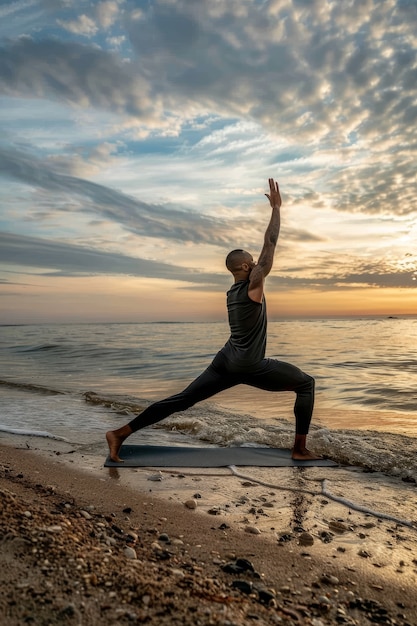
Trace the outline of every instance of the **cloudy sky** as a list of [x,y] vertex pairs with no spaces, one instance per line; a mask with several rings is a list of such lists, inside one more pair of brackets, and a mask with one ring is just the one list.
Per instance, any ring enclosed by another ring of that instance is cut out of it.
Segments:
[[77,0],[1,0],[0,5],[0,322],[194,320],[224,320],[225,292],[231,281],[224,268],[224,257],[232,247],[246,248],[257,258],[271,211],[265,196],[269,176],[279,180],[283,198],[282,225],[275,265],[266,285],[270,317],[417,313],[417,215],[416,208],[417,94],[417,0]]

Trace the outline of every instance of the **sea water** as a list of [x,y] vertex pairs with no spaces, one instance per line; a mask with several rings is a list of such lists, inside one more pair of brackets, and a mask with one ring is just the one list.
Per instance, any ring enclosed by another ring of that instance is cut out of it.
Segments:
[[[181,390],[206,367],[228,338],[228,329],[225,323],[178,323],[157,322],[136,324],[65,324],[0,326],[0,430],[37,433],[86,443],[104,435],[105,430],[122,425],[149,403]],[[336,459],[402,475],[417,475],[417,356],[417,318],[348,318],[269,321],[267,356],[290,362],[314,376],[317,390],[316,407],[309,438],[315,449]],[[290,393],[277,394],[239,386],[221,393],[183,413],[172,416],[140,434],[141,439],[196,445],[252,445],[291,446],[294,429],[292,410],[294,395]]]

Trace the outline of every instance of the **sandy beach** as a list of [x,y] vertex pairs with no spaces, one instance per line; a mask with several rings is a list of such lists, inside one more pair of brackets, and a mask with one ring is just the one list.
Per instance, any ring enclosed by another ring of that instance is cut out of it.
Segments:
[[49,625],[61,623],[74,625],[171,624],[231,625],[258,624],[354,625],[378,623],[414,626],[417,622],[417,510],[415,482],[359,468],[237,468],[237,476],[229,468],[207,469],[168,468],[104,469],[105,442],[79,446],[61,441],[9,435],[1,436],[0,622],[12,626],[24,624]]

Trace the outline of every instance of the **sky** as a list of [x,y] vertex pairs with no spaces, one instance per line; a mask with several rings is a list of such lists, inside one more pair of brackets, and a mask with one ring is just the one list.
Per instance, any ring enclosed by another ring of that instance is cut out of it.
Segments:
[[273,269],[265,284],[269,318],[417,314],[417,216],[416,207],[417,97],[417,0],[28,0],[0,1],[0,323],[191,321],[225,320],[225,293],[233,280],[223,264],[228,250],[242,247],[258,257],[271,211],[266,196],[270,176],[278,180],[282,195],[281,230]]

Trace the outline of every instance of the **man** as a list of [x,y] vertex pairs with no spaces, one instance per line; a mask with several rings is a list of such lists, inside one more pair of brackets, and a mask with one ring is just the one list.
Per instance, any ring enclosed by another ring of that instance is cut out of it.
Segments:
[[267,321],[264,293],[264,282],[271,270],[280,228],[280,216],[281,198],[278,183],[269,178],[270,193],[266,195],[273,211],[264,238],[264,244],[257,265],[249,253],[240,249],[231,251],[226,258],[226,267],[232,273],[235,282],[227,294],[227,305],[231,335],[224,347],[220,350],[208,368],[182,392],[151,405],[129,423],[119,429],[106,433],[111,459],[119,463],[120,448],[125,439],[134,432],[159,421],[178,411],[183,411],[197,403],[235,385],[245,384],[269,391],[294,391],[296,395],[294,409],[296,429],[292,458],[298,460],[310,460],[319,458],[307,449],[306,442],[314,405],[314,379],[293,365],[278,360],[265,358]]

